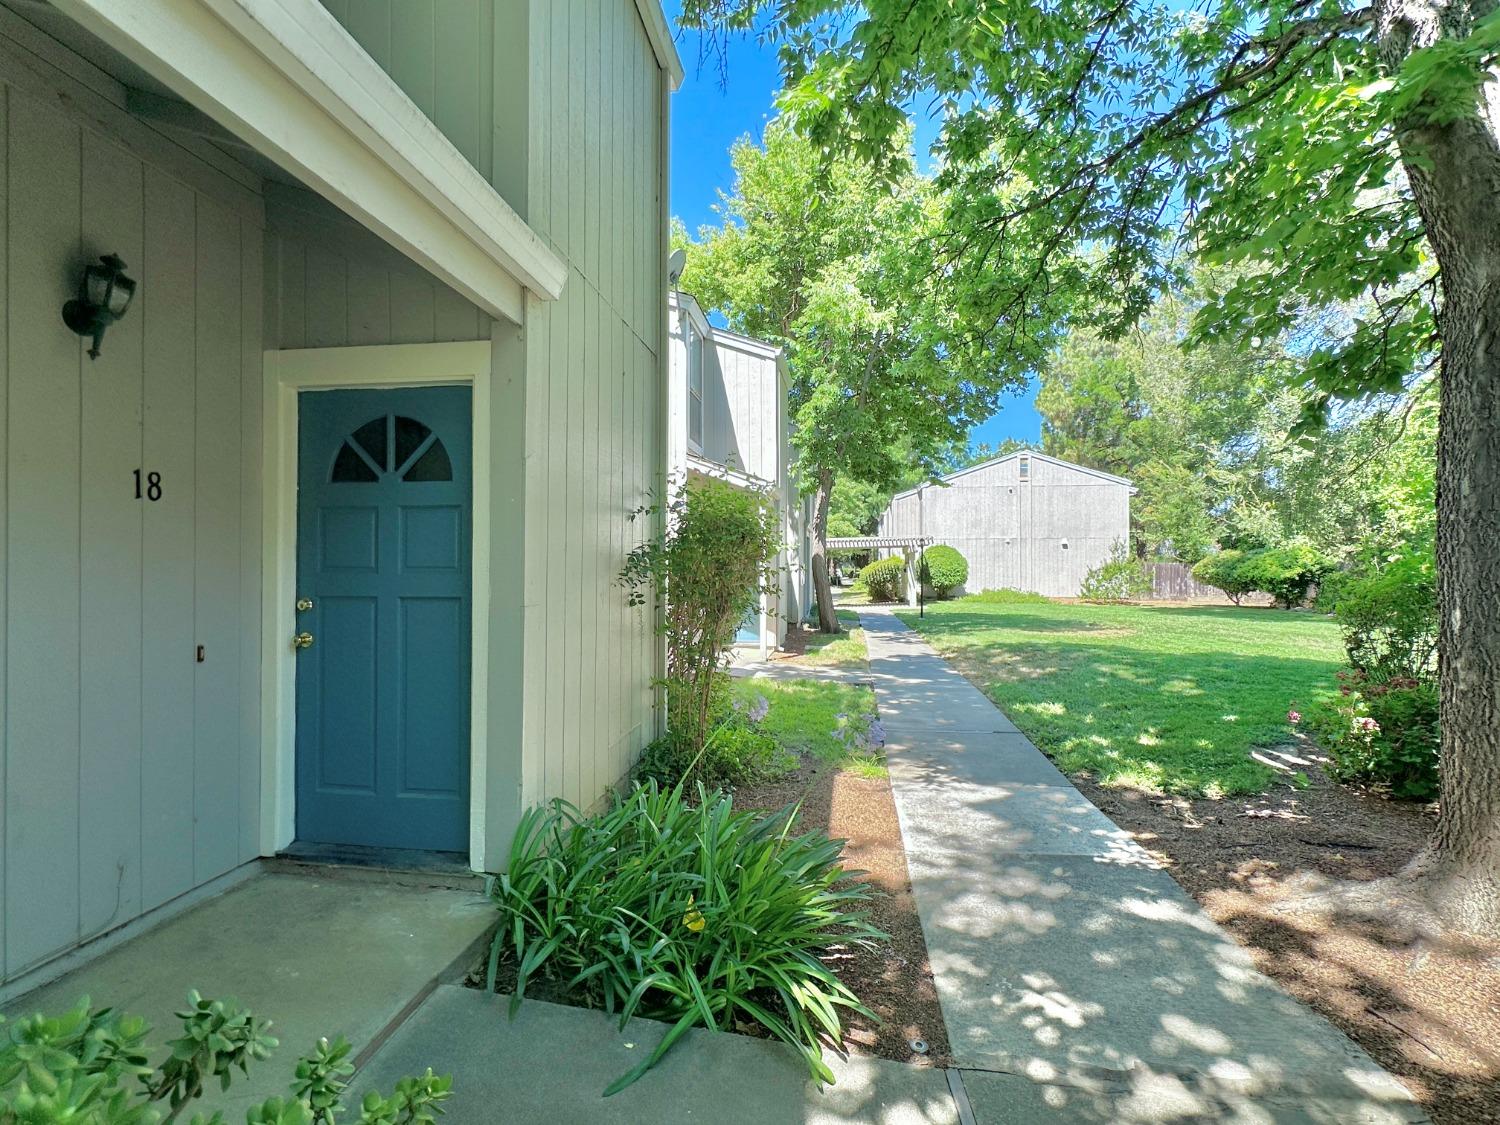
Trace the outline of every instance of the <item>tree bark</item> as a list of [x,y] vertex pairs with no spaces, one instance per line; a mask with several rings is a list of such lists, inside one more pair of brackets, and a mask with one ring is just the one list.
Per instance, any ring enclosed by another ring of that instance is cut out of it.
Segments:
[[[1403,163],[1441,272],[1441,374],[1437,480],[1437,563],[1440,613],[1441,803],[1437,829],[1426,851],[1408,868],[1444,923],[1469,932],[1500,935],[1500,206],[1500,84],[1489,82],[1478,114],[1440,126],[1423,121],[1398,122],[1397,135]],[[1377,12],[1383,62],[1393,71],[1410,52],[1442,39],[1468,35],[1475,8],[1426,0],[1388,0]]]
[[828,520],[834,481],[832,471],[823,467],[818,473],[812,532],[812,549],[811,562],[818,613],[820,632],[836,634],[839,630],[837,616],[833,605],[829,573],[827,538]]

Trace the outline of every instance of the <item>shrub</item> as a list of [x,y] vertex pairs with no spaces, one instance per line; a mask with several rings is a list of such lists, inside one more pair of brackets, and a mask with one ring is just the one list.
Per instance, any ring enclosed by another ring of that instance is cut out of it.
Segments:
[[1111,549],[1110,557],[1102,563],[1088,570],[1080,586],[1080,597],[1088,601],[1109,602],[1123,602],[1146,596],[1152,589],[1151,575],[1142,563],[1132,555],[1126,543],[1118,542]]
[[1250,589],[1267,593],[1285,608],[1292,609],[1304,602],[1311,587],[1334,568],[1333,561],[1306,544],[1290,544],[1279,547],[1263,548],[1246,552],[1240,560],[1235,572],[1239,581]]
[[1352,667],[1375,680],[1398,678],[1426,679],[1435,675],[1439,623],[1435,563],[1430,543],[1406,550],[1377,570],[1343,575],[1329,599],[1335,616],[1342,628],[1345,646]]
[[531,977],[541,974],[563,983],[624,1022],[636,1014],[661,1019],[672,1025],[653,1051],[604,1091],[610,1096],[643,1075],[692,1026],[729,1029],[739,1021],[752,1021],[801,1052],[815,1078],[834,1081],[820,1054],[822,1037],[841,1045],[840,1009],[870,1013],[820,959],[836,948],[882,939],[861,908],[871,892],[863,882],[849,880],[839,862],[842,844],[818,833],[792,835],[795,807],[766,818],[733,810],[731,797],[699,791],[696,806],[684,800],[681,787],[663,791],[653,783],[616,798],[610,811],[587,818],[561,801],[526,813],[514,837],[507,872],[496,879],[493,895],[502,920],[491,948],[487,986],[494,990],[500,958],[514,960],[517,976],[511,1007],[519,1007]]
[[946,599],[951,591],[963,585],[968,577],[968,567],[964,556],[954,547],[943,545],[936,545],[925,548],[920,559],[920,574],[923,580],[936,594],[939,599]]
[[[178,1013],[184,1034],[166,1044],[169,1054],[158,1066],[149,1064],[143,1045],[150,1028],[143,1020],[90,1006],[87,997],[63,1016],[33,1015],[0,1028],[0,1122],[74,1122],[78,1125],[147,1125],[163,1117],[157,1106],[164,1106],[169,1121],[202,1095],[208,1082],[228,1090],[236,1070],[245,1073],[253,1062],[265,1059],[279,1044],[267,1033],[270,1025],[230,1002],[207,999],[191,992],[187,1010]],[[287,1098],[273,1097],[247,1110],[248,1125],[333,1125],[354,1068],[348,1041],[320,1039],[312,1053],[298,1060]],[[430,1068],[422,1077],[401,1079],[390,1099],[371,1091],[363,1100],[356,1121],[362,1125],[411,1125],[434,1122],[451,1090],[451,1078],[434,1076]]]
[[1254,591],[1255,587],[1246,583],[1240,569],[1246,552],[1233,549],[1228,549],[1206,556],[1193,566],[1191,572],[1195,579],[1223,591],[1235,605],[1240,605],[1244,596]]
[[778,741],[758,726],[770,708],[765,696],[759,696],[747,705],[739,699],[729,703],[728,676],[719,672],[715,696],[716,722],[704,746],[695,746],[689,738],[671,730],[644,749],[634,773],[640,781],[654,781],[665,789],[691,779],[711,788],[728,788],[761,780],[786,772],[795,765],[795,757],[784,750]]
[[905,588],[906,564],[904,558],[898,555],[874,561],[861,570],[858,579],[859,584],[863,586],[873,601],[899,601]]
[[1437,687],[1433,681],[1402,677],[1373,681],[1361,673],[1340,673],[1340,691],[1334,701],[1313,706],[1306,720],[1314,738],[1331,757],[1333,775],[1345,780],[1366,780],[1388,788],[1395,797],[1426,800],[1437,796],[1439,784],[1439,732]]
[[763,592],[775,593],[776,576],[773,564],[780,543],[774,506],[764,492],[743,489],[713,478],[693,478],[676,490],[664,513],[659,507],[642,508],[636,515],[665,515],[665,532],[630,552],[620,577],[633,605],[645,604],[651,591],[666,603],[661,628],[667,642],[668,729],[697,751],[705,744],[715,719],[716,681],[740,625]]

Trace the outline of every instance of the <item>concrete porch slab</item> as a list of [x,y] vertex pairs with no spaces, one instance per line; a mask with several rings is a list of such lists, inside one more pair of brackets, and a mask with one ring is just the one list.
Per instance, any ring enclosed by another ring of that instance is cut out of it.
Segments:
[[281,1047],[223,1094],[215,1090],[194,1109],[224,1111],[227,1120],[243,1120],[247,1107],[272,1095],[285,1094],[295,1059],[323,1037],[346,1036],[357,1052],[369,1046],[395,1019],[482,938],[496,918],[493,908],[475,891],[425,885],[420,875],[400,877],[361,872],[351,876],[267,873],[159,925],[55,981],[6,1005],[7,1015],[65,1011],[87,994],[93,1002],[146,1018],[151,1025],[150,1059],[159,1061],[162,1043],[179,1033],[174,1015],[192,988],[209,997],[236,999],[260,1017],[271,1020]]
[[882,1060],[829,1058],[838,1080],[823,1091],[808,1079],[805,1063],[791,1050],[777,1043],[699,1029],[686,1034],[651,1071],[625,1090],[606,1100],[601,1091],[644,1058],[666,1031],[665,1023],[636,1019],[621,1033],[616,1020],[602,1013],[527,1000],[512,1021],[507,1016],[508,998],[454,986],[439,987],[382,1047],[356,1077],[354,1091],[389,1090],[401,1076],[431,1068],[454,1076],[454,1094],[445,1107],[444,1125],[491,1125],[495,1122],[587,1122],[591,1125],[638,1125],[642,1123],[712,1122],[716,1125],[842,1125],[956,1125],[960,1118],[943,1071]]

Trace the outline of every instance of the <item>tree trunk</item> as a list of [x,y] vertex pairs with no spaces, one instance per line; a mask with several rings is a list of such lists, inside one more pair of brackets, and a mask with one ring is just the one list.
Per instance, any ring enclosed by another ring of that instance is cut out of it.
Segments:
[[[1441,351],[1437,559],[1440,622],[1441,804],[1438,826],[1426,852],[1409,868],[1444,922],[1461,930],[1500,936],[1500,206],[1500,85],[1491,80],[1478,114],[1439,126],[1420,121],[1398,122],[1400,151],[1426,231],[1441,270],[1442,300],[1439,316]],[[1393,70],[1412,51],[1441,39],[1465,36],[1472,26],[1473,8],[1424,0],[1391,0],[1378,12],[1380,41],[1386,65]]]
[[828,560],[827,529],[834,479],[831,470],[824,468],[819,470],[812,528],[812,553],[811,562],[819,620],[820,632],[837,633],[839,626],[832,599]]

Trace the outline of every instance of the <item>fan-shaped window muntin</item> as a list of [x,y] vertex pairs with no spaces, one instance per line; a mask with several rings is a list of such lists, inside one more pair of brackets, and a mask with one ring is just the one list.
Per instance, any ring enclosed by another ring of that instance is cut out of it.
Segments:
[[452,461],[442,442],[430,428],[419,420],[400,415],[386,415],[368,421],[353,431],[341,445],[335,457],[330,476],[331,483],[372,483],[388,475],[394,475],[404,482],[419,483],[453,481]]

